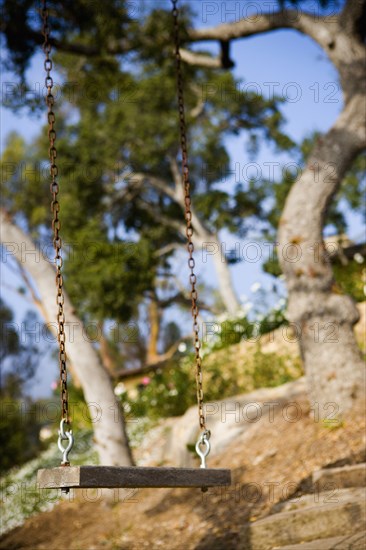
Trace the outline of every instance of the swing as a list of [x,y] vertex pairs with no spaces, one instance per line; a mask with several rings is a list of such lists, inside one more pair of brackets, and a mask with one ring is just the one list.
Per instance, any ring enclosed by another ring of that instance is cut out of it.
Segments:
[[56,163],[57,152],[55,147],[56,133],[54,128],[55,116],[53,111],[54,99],[52,93],[53,81],[51,76],[52,62],[50,58],[51,46],[49,39],[48,11],[45,0],[43,0],[42,14],[45,60],[44,65],[46,73],[45,83],[47,90],[46,102],[48,110],[50,171],[51,181],[50,187],[52,196],[51,208],[53,215],[52,225],[55,256],[58,315],[57,313],[62,412],[58,440],[58,446],[62,456],[61,466],[38,470],[37,477],[38,486],[42,489],[59,488],[67,494],[71,488],[167,488],[181,487],[190,488],[200,488],[204,491],[213,486],[227,486],[231,484],[231,472],[227,469],[207,469],[206,458],[210,451],[210,432],[207,428],[203,405],[202,370],[200,351],[201,344],[199,337],[196,279],[194,272],[195,262],[193,256],[194,246],[192,240],[193,231],[192,224],[191,204],[183,94],[183,79],[181,69],[177,0],[172,0],[172,11],[174,27],[176,67],[177,75],[177,88],[184,191],[187,246],[189,255],[188,264],[190,271],[193,329],[195,355],[197,396],[200,435],[195,447],[197,453],[201,460],[200,468],[148,467],[89,466],[70,466],[69,455],[74,443],[74,439],[68,413],[67,375],[64,325],[62,264],[58,194],[59,188],[57,181],[58,169]]

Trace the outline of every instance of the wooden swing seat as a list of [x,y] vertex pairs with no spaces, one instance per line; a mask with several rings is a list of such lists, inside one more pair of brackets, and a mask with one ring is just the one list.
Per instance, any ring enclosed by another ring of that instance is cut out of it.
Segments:
[[107,466],[63,466],[38,470],[37,481],[40,489],[57,488],[161,488],[196,488],[219,486],[229,486],[231,482],[231,471],[227,469],[156,467],[129,467]]

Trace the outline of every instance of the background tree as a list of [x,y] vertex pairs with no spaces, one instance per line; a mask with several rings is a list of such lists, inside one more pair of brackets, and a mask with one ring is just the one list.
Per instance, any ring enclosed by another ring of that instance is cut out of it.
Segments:
[[[93,424],[96,448],[102,463],[114,465],[130,465],[132,461],[120,404],[115,395],[110,377],[90,339],[86,337],[86,332],[82,321],[76,314],[66,293],[64,309],[69,329],[67,348],[68,359],[73,366],[83,389],[86,402],[92,406],[91,418],[95,417],[95,403],[100,408],[97,420]],[[40,249],[35,259],[33,252],[31,260],[25,261],[23,249],[37,251],[36,245],[20,227],[13,223],[10,217],[1,208],[0,213],[0,219],[2,227],[1,238],[2,245],[11,246],[11,254],[20,265],[24,265],[29,275],[36,284],[35,304],[41,304],[41,310],[47,320],[54,320],[54,268]]]
[[[158,283],[159,295],[163,287],[165,293],[158,299],[166,306],[187,298],[182,292],[166,294],[166,289],[172,287],[162,282],[171,272],[173,252],[185,244],[184,203],[178,163],[178,154],[175,70],[171,54],[172,43],[168,33],[157,48],[153,39],[162,20],[168,29],[171,24],[171,13],[155,11],[140,30],[145,40],[133,54],[136,64],[133,71],[121,71],[114,59],[102,52],[103,62],[97,57],[80,58],[75,66],[75,54],[61,53],[56,59],[65,79],[63,94],[67,111],[72,88],[72,108],[78,111],[79,119],[76,124],[66,124],[66,116],[59,124],[59,163],[63,176],[63,197],[64,235],[68,242],[78,245],[67,258],[65,269],[70,297],[81,313],[88,318],[97,314],[100,322],[106,318],[124,322],[132,310],[123,315],[130,301],[137,303],[142,292],[142,286],[133,293],[127,281],[117,275],[121,264],[111,262],[111,236],[122,245],[118,236],[126,232],[154,249],[154,260],[146,253],[150,266],[136,265],[135,276],[137,280],[148,271]],[[262,216],[262,201],[269,190],[252,182],[237,185],[233,193],[219,183],[229,169],[229,156],[223,141],[225,137],[245,129],[251,133],[252,142],[262,136],[280,149],[290,148],[293,144],[280,130],[282,122],[278,99],[266,100],[257,93],[237,94],[238,82],[229,74],[191,67],[188,74],[186,91],[192,156],[191,175],[195,194],[194,221],[196,243],[217,251],[213,256],[218,277],[222,306],[233,315],[240,305],[234,290],[225,255],[220,250],[219,231],[224,228],[236,234],[245,235],[253,220]],[[5,204],[9,213],[23,213],[32,232],[37,236],[43,231],[48,218],[48,184],[39,171],[38,177],[15,177],[10,172],[5,182]],[[43,137],[26,150],[22,144],[22,156],[41,168],[47,141]],[[86,262],[83,254],[78,253],[91,243],[98,243],[104,249]],[[9,165],[20,138],[13,136],[4,155],[5,166]],[[236,102],[227,101],[227,94],[236,94]],[[111,272],[113,265],[118,266],[115,280]],[[141,245],[139,255],[144,254]]]
[[[189,13],[186,18],[185,48],[191,43],[217,39],[221,46],[221,55],[217,58],[203,51],[181,50],[187,65],[188,82],[192,71],[231,67],[229,41],[283,28],[290,28],[310,36],[322,47],[338,70],[344,95],[344,108],[333,128],[324,136],[319,137],[310,155],[301,177],[291,187],[282,213],[279,234],[279,255],[281,268],[286,278],[289,295],[288,315],[290,320],[297,323],[300,329],[300,344],[313,400],[321,404],[322,414],[328,414],[323,405],[335,399],[339,407],[345,410],[350,407],[356,397],[362,395],[364,367],[353,335],[353,325],[357,319],[357,312],[350,298],[335,292],[331,266],[322,244],[325,215],[333,197],[355,158],[365,146],[364,124],[359,115],[363,110],[365,76],[363,34],[365,7],[362,0],[349,0],[337,16],[322,15],[284,9],[212,28],[196,29],[189,28]],[[57,30],[54,42],[63,56],[76,54],[78,75],[97,75],[94,90],[100,88],[104,96],[106,85],[116,74],[125,76],[129,61],[140,60],[149,76],[156,70],[155,62],[163,74],[167,57],[171,55],[169,30],[166,22],[170,15],[155,9],[142,25],[128,16],[125,5],[108,0],[101,16],[95,4],[86,8],[83,3],[52,4]],[[4,30],[9,50],[9,63],[16,66],[24,88],[24,71],[40,37],[24,16],[24,10],[31,8],[27,2],[13,9],[6,1]],[[165,180],[171,182],[167,164],[149,166],[158,158],[146,147],[147,170],[132,172],[143,175],[142,182],[163,176]],[[113,112],[102,105],[89,111],[89,124],[97,122],[100,114]],[[274,111],[267,126],[278,139],[280,113]],[[301,257],[297,263],[286,260],[288,246],[299,246]],[[337,341],[327,342],[327,330],[332,323],[336,323]],[[161,135],[153,132],[154,146],[161,140],[165,151],[175,158]],[[225,107],[233,116],[230,123],[241,119],[232,102]],[[127,160],[119,153],[124,168],[132,168],[133,146]],[[22,17],[22,32],[19,42],[15,40],[16,21]],[[140,126],[143,142],[136,140],[136,150],[145,144],[144,126]],[[213,206],[225,204],[225,197],[217,195]],[[228,128],[219,124],[215,127],[217,135]],[[214,212],[214,208],[206,204],[202,206],[202,211]],[[140,195],[132,207],[142,209]],[[234,123],[228,131],[238,131],[241,126]],[[90,193],[96,204],[102,203],[101,198]],[[174,200],[169,205],[174,216]],[[314,255],[314,248],[319,248],[319,255]],[[243,210],[239,208],[238,216],[242,218]],[[149,127],[148,115],[143,121]],[[315,339],[313,330],[318,330],[319,334]],[[201,221],[197,212],[196,225]],[[13,104],[17,104],[17,96],[13,97]],[[104,135],[98,142],[102,147]],[[134,127],[138,137],[139,128]],[[118,146],[119,138],[113,141]],[[63,64],[67,72],[67,61]],[[165,205],[159,193],[160,202]]]

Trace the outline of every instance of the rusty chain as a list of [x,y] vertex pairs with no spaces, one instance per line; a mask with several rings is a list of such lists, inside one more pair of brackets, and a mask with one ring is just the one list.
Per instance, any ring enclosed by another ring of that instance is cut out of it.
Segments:
[[61,418],[67,425],[69,422],[67,380],[67,372],[65,342],[65,325],[63,283],[62,270],[62,258],[61,253],[62,241],[60,235],[60,231],[61,225],[59,217],[60,205],[58,201],[59,186],[56,179],[58,175],[58,168],[56,164],[57,151],[55,146],[56,138],[56,132],[54,128],[55,122],[55,115],[53,110],[54,102],[54,97],[52,93],[53,84],[53,80],[51,76],[52,65],[52,61],[50,57],[51,47],[49,36],[50,36],[50,30],[46,0],[43,0],[41,9],[42,25],[42,33],[44,37],[43,50],[45,55],[44,68],[46,72],[45,85],[47,90],[46,97],[48,128],[50,171],[51,181],[50,186],[50,190],[52,197],[51,205],[53,240],[53,245],[55,253],[54,259],[56,267],[56,286],[57,290],[56,299],[56,303],[58,307],[57,318],[58,331],[59,353],[60,380],[61,388]]
[[194,251],[194,245],[192,239],[193,234],[191,204],[191,188],[189,179],[188,156],[185,115],[183,85],[183,78],[181,64],[180,48],[179,27],[178,17],[179,11],[177,5],[179,0],[172,0],[172,12],[173,18],[175,50],[177,81],[177,91],[179,115],[180,136],[180,140],[182,160],[182,168],[184,192],[184,198],[187,244],[187,249],[189,254],[188,265],[190,269],[191,299],[192,305],[191,309],[193,322],[193,330],[196,370],[197,401],[198,407],[199,425],[206,435],[208,440],[210,433],[206,426],[206,420],[204,412],[203,380],[202,373],[202,361],[200,353],[201,344],[199,336],[198,311],[197,300],[198,296],[196,287],[197,279],[194,272],[195,262],[193,255]]
[[[62,258],[61,253],[62,241],[60,235],[61,226],[59,216],[60,206],[57,198],[59,191],[59,186],[56,180],[58,173],[58,168],[56,164],[57,151],[55,145],[56,140],[54,107],[54,97],[52,93],[53,81],[51,76],[52,62],[50,57],[51,47],[49,39],[50,29],[48,21],[48,12],[46,0],[43,1],[41,12],[44,38],[43,49],[45,56],[44,66],[46,73],[45,83],[47,91],[46,102],[48,109],[47,117],[49,126],[48,130],[50,169],[51,181],[50,188],[52,196],[51,208],[52,216],[53,244],[55,252],[56,276],[56,284],[57,290],[56,301],[58,308],[57,320],[58,326],[59,355],[62,413],[60,418],[69,424],[67,381],[67,372],[65,342],[65,317],[63,309],[64,302],[62,270]],[[197,293],[196,285],[197,279],[194,272],[195,262],[193,255],[194,251],[190,188],[186,131],[183,89],[183,80],[181,66],[177,0],[171,0],[173,7],[172,11],[174,24],[175,52],[177,75],[177,87],[179,114],[183,180],[187,244],[187,249],[189,254],[188,265],[190,269],[190,275],[193,328],[196,368],[196,378],[199,421],[200,427],[209,438],[204,411],[202,369],[202,361],[200,353],[201,344],[199,336]]]

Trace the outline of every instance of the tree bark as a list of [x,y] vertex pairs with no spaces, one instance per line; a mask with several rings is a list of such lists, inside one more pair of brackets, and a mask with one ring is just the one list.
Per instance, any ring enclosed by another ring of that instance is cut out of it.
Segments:
[[153,293],[150,298],[148,309],[150,329],[148,338],[148,342],[146,356],[146,363],[148,364],[153,363],[159,358],[158,345],[160,333],[161,317],[161,313],[156,295]]
[[[74,366],[82,386],[93,424],[95,443],[101,463],[107,465],[129,466],[133,463],[126,433],[122,410],[113,390],[111,379],[101,362],[97,352],[86,335],[82,322],[77,316],[66,293],[64,307],[66,322],[66,348],[67,354]],[[34,244],[27,234],[16,225],[1,208],[0,212],[1,232],[0,242],[7,248],[7,254],[13,256],[29,274],[36,285],[42,303],[48,318],[56,319],[56,304],[55,271],[53,267],[40,250]]]
[[217,278],[219,293],[225,308],[228,314],[233,317],[238,311],[240,307],[240,303],[234,289],[232,277],[229,266],[221,245],[222,245],[221,241],[213,234],[202,235],[198,233],[202,256],[204,257],[204,249],[208,252],[212,251],[212,260],[214,265]]
[[289,296],[288,319],[295,324],[312,399],[321,417],[338,414],[350,409],[355,399],[365,394],[365,367],[352,329],[359,317],[357,309],[350,297],[340,294],[335,284],[330,261],[323,244],[322,231],[327,207],[352,161],[365,144],[365,136],[361,116],[364,100],[360,94],[348,102],[335,125],[315,146],[306,168],[289,193],[279,226],[279,260],[286,279]]
[[102,363],[104,367],[108,372],[113,379],[116,369],[116,363],[111,353],[110,346],[109,342],[104,333],[104,322],[98,324],[99,330],[98,338],[99,340],[99,351]]

